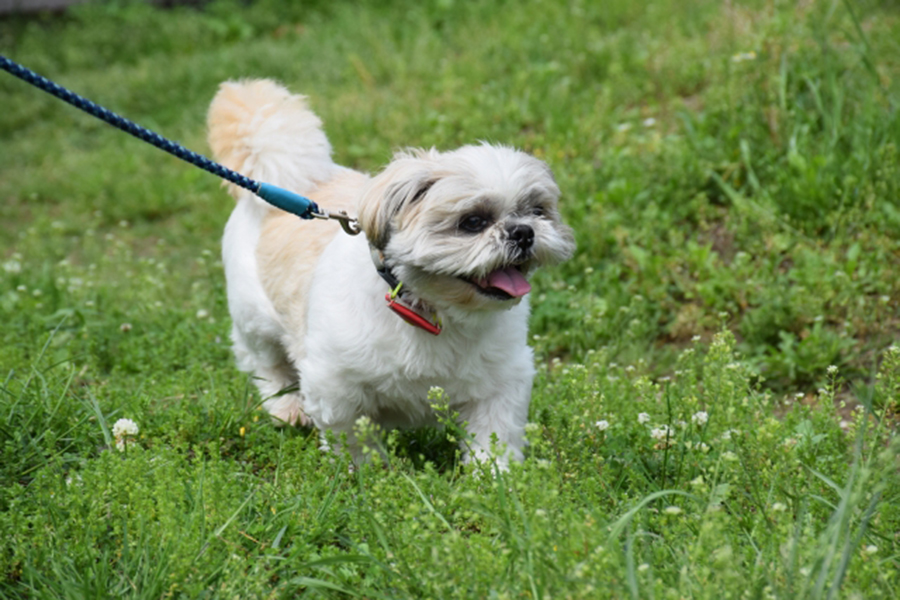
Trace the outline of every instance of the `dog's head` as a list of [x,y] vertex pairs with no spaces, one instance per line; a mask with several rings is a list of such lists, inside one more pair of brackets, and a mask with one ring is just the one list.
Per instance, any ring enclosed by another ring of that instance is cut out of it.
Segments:
[[359,223],[371,244],[383,253],[385,262],[415,295],[436,307],[453,306],[471,310],[506,308],[518,302],[531,289],[527,279],[536,267],[558,263],[570,257],[575,247],[572,231],[561,222],[557,205],[559,190],[548,166],[540,160],[510,148],[484,144],[442,153],[432,150],[413,150],[398,154],[385,170],[370,181],[360,200]]

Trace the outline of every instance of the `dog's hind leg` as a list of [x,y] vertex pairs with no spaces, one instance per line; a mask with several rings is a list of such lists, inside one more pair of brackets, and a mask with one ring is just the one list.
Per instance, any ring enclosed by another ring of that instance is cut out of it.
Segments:
[[233,348],[239,369],[253,374],[255,383],[263,400],[263,407],[278,425],[298,425],[306,426],[310,424],[310,419],[303,413],[298,374],[289,361],[278,342],[243,332],[236,326],[232,332]]

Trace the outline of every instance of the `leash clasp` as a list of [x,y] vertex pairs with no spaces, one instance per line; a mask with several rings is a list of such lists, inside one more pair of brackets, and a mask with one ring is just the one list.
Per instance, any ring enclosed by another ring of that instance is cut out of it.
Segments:
[[310,214],[313,218],[325,220],[338,220],[343,230],[349,235],[353,236],[358,235],[361,231],[358,225],[357,219],[349,216],[346,211],[328,212],[330,211],[320,209],[311,212]]

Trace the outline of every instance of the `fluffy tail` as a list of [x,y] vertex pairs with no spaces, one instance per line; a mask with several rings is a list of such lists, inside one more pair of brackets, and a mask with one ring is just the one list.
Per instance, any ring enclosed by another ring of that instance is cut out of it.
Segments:
[[[331,147],[321,127],[321,121],[307,106],[305,96],[290,94],[285,88],[270,80],[249,80],[222,84],[210,107],[208,115],[208,139],[215,159],[229,168],[259,181],[272,184],[300,194],[308,194],[317,184],[330,178],[336,168],[331,159]],[[229,191],[236,198],[255,196],[229,183]]]

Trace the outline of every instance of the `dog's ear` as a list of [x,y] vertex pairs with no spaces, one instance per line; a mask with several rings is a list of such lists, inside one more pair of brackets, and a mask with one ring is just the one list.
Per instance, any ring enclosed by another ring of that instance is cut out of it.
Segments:
[[435,154],[435,150],[419,151],[399,153],[385,170],[372,179],[363,191],[358,208],[358,222],[370,243],[377,249],[384,249],[389,240],[395,220],[404,211],[416,205],[427,193],[436,180],[433,168]]

